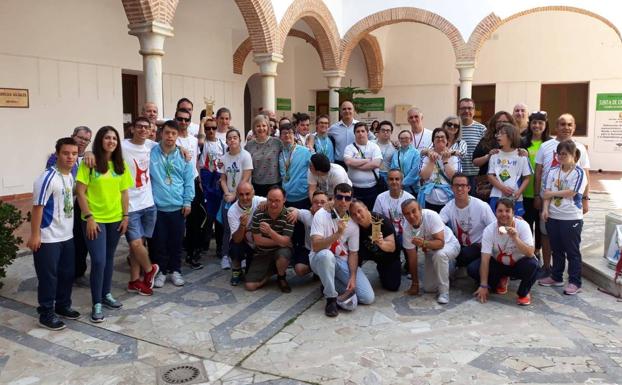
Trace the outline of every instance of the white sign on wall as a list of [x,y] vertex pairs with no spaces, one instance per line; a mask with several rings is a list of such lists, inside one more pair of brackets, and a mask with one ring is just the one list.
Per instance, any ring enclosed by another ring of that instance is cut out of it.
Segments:
[[605,153],[622,153],[622,93],[604,93],[602,94],[597,94],[595,117],[595,131],[594,148],[596,152]]

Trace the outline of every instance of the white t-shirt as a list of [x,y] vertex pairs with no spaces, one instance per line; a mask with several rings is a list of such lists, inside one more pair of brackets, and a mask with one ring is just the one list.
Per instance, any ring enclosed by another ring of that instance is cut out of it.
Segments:
[[[227,213],[227,217],[229,225],[231,237],[240,227],[240,219],[244,213],[244,209],[240,208],[238,201],[235,201],[233,205],[229,209]],[[245,236],[247,244],[253,248],[254,248],[254,242],[253,237],[251,231],[251,226],[252,218],[259,204],[266,201],[265,197],[254,196],[251,205],[247,223],[246,226],[246,232]]]
[[[547,176],[551,168],[559,165],[559,163],[556,152],[557,147],[560,142],[556,139],[552,139],[543,143],[536,154],[535,163],[542,165],[542,184],[541,189],[544,190],[544,184],[547,179]],[[584,145],[576,140],[572,139],[576,146],[580,151],[581,155],[577,165],[584,169],[590,169],[590,164],[588,154]]]
[[210,141],[206,140],[203,145],[203,149],[200,157],[199,158],[199,168],[206,168],[211,171],[221,171],[218,166],[222,161],[223,157],[226,152],[226,146],[223,142],[218,139],[215,141]]
[[[522,182],[522,178],[534,174],[529,163],[529,158],[526,156],[523,157],[518,155],[518,150],[514,150],[510,152],[505,152],[500,150],[497,154],[492,155],[489,160],[488,167],[488,175],[495,175],[500,182],[516,191]],[[502,192],[500,190],[493,186],[490,196],[499,198],[503,196]],[[522,193],[518,200],[519,201],[523,200]]]
[[[418,134],[413,134],[413,147],[419,150],[426,149],[432,146],[432,131],[426,128],[424,128],[422,132]],[[411,132],[412,134],[412,129]]]
[[228,192],[234,192],[242,179],[242,172],[246,170],[253,170],[253,165],[251,155],[246,150],[242,149],[238,154],[234,155],[228,152],[222,157],[223,167],[223,171],[226,175]]
[[[347,260],[349,252],[358,252],[359,248],[359,229],[355,222],[350,219],[347,224],[344,232],[340,239],[334,242],[329,248],[336,257]],[[312,236],[319,236],[323,238],[327,238],[333,235],[338,229],[338,218],[333,218],[331,213],[322,208],[314,215],[311,227],[310,234]]]
[[422,209],[422,223],[419,228],[414,228],[408,221],[404,220],[404,231],[402,239],[402,245],[404,249],[411,250],[415,248],[415,246],[412,242],[413,237],[418,237],[428,241],[434,240],[433,235],[438,233],[444,230],[444,238],[445,248],[449,245],[454,245],[459,249],[459,244],[452,232],[443,222],[438,213],[428,209]]
[[35,180],[33,187],[33,205],[38,206],[44,206],[40,229],[41,243],[53,243],[62,242],[73,238],[73,228],[74,218],[73,207],[74,201],[73,192],[75,183],[72,174],[64,175],[57,171],[55,167],[50,167]]
[[549,217],[554,219],[563,220],[574,220],[583,219],[583,200],[582,202],[583,193],[587,184],[587,179],[585,173],[581,167],[577,166],[568,172],[563,172],[559,166],[550,169],[546,179],[544,182],[545,190],[555,191],[572,190],[576,192],[573,198],[552,198],[549,207]]
[[305,248],[308,250],[312,250],[312,245],[310,235],[311,228],[313,221],[313,214],[309,210],[303,209],[298,209],[298,220],[304,225],[305,233]]
[[334,190],[335,186],[341,183],[346,183],[352,186],[352,183],[349,178],[347,173],[344,168],[340,165],[331,163],[330,170],[326,176],[317,176],[312,173],[308,170],[308,185],[315,185],[317,186],[316,190],[320,190],[325,192],[329,198],[334,196]]
[[[482,245],[481,252],[492,256],[498,262],[508,266],[514,265],[517,261],[525,256],[518,248],[513,240],[506,234],[501,234],[496,220],[485,228],[482,239]],[[530,228],[527,222],[517,217],[514,220],[516,230],[520,239],[526,244],[532,246],[534,244]]]
[[198,147],[198,141],[196,137],[192,135],[188,135],[186,138],[179,136],[177,139],[176,144],[184,148],[190,154],[191,158],[190,162],[193,166],[193,177],[195,178],[199,175],[197,167]]
[[488,225],[497,220],[489,205],[476,197],[469,197],[469,202],[467,206],[461,209],[456,206],[454,198],[441,209],[440,214],[441,220],[450,227],[462,246],[467,246],[477,243],[481,243],[482,235],[484,230]]
[[381,155],[383,160],[381,164],[380,170],[385,173],[387,173],[391,167],[391,164],[393,156],[397,151],[393,144],[389,141],[384,144],[378,142],[378,140],[373,140],[379,147],[381,151]]
[[413,195],[406,191],[402,191],[400,197],[396,199],[391,197],[390,191],[386,191],[377,196],[372,211],[382,214],[392,221],[396,234],[402,234],[403,230],[403,226],[402,221],[404,220],[401,205],[405,201],[409,199],[414,199]]
[[[354,144],[349,144],[344,151],[344,160],[349,159],[382,159],[382,154],[378,145],[370,141],[368,141],[366,145],[362,145],[356,144],[357,149]],[[347,174],[352,182],[353,186],[360,188],[366,188],[373,187],[376,183],[376,178],[371,170],[362,170],[349,166]],[[376,176],[379,172],[379,168],[375,168]]]
[[442,231],[444,232],[445,238],[445,246],[454,245],[459,249],[460,245],[449,227],[445,226],[440,216],[435,211],[424,209],[420,211],[423,221],[417,230],[407,221],[404,221],[404,234],[402,237],[402,246],[407,250],[411,250],[415,248],[415,246],[412,242],[413,237],[417,237],[422,238],[427,241],[435,240],[434,239],[433,235]]
[[129,167],[134,183],[134,187],[128,190],[129,200],[129,212],[133,212],[154,206],[150,175],[149,170],[151,149],[159,143],[147,139],[143,145],[137,145],[132,143],[128,138],[121,142],[123,158]]
[[221,132],[217,130],[216,131],[216,138],[220,140],[224,143],[226,144],[226,137],[227,131]]
[[[449,198],[445,192],[438,188],[434,188],[426,197],[426,202],[437,205],[445,204]],[[441,184],[450,185],[450,182],[442,176],[440,169],[444,167],[443,162],[441,159],[437,160],[430,177],[426,182],[430,181],[436,184]],[[448,160],[449,164],[456,172],[460,171],[460,160],[455,156],[451,156]],[[421,169],[425,168],[431,159],[427,156],[423,158]]]

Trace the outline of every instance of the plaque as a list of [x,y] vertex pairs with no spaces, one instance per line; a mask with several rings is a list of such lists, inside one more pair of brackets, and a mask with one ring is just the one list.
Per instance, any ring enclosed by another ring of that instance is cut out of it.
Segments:
[[0,88],[0,107],[9,108],[29,108],[29,89]]

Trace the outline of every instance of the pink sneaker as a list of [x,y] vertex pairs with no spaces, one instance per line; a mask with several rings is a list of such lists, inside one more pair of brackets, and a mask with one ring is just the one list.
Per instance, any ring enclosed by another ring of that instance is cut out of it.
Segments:
[[569,295],[575,295],[581,291],[581,288],[575,285],[576,284],[569,283],[564,289],[564,294]]
[[559,287],[564,285],[564,283],[562,282],[556,281],[551,277],[548,277],[541,279],[537,282],[540,286],[549,287],[553,286],[555,287]]

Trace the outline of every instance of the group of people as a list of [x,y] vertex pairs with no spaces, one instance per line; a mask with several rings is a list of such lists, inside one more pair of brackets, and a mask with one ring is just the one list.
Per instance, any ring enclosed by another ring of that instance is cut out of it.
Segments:
[[361,266],[366,261],[374,261],[382,288],[397,292],[406,271],[411,281],[407,294],[419,294],[418,256],[424,255],[423,292],[435,293],[439,305],[449,303],[450,278],[455,268],[463,268],[479,284],[474,296],[486,303],[490,293],[506,294],[510,278],[519,279],[517,304],[530,305],[530,289],[538,278],[542,286],[564,286],[563,275],[567,258],[569,279],[563,291],[571,296],[581,290],[580,240],[583,214],[587,211],[589,163],[585,147],[572,139],[576,123],[569,113],[556,119],[556,139],[551,138],[547,114],[541,110],[527,115],[527,107],[518,103],[513,112],[498,111],[486,127],[474,120],[475,102],[468,98],[459,100],[458,115],[449,116],[434,131],[423,127],[423,112],[416,107],[408,110],[409,129],[401,130],[393,141],[394,124],[386,120],[370,126],[355,119],[352,102],[341,104],[341,120],[331,125],[328,115],[315,118],[315,133],[310,130],[311,117],[303,112],[278,121],[271,111],[256,116],[246,139],[231,125],[231,112],[223,107],[212,116],[201,115],[200,124],[192,124],[193,103],[185,97],[178,102],[173,120],[157,121],[157,107],[149,102],[121,139],[116,129],[107,125],[96,132],[91,151],[86,151],[92,136],[90,128],[78,126],[71,137],[59,139],[43,173],[34,184],[31,238],[29,242],[38,279],[39,324],[54,330],[66,327],[59,317],[76,319],[81,315],[71,307],[72,282],[85,276],[87,252],[91,257],[90,284],[92,301],[91,322],[104,321],[103,307],[114,310],[123,306],[111,293],[114,256],[121,235],[125,235],[129,245],[130,277],[127,290],[149,296],[169,280],[175,286],[183,286],[182,255],[190,269],[202,269],[201,252],[208,249],[212,238],[223,269],[231,269],[230,285],[242,285],[251,292],[262,287],[274,277],[281,292],[291,292],[286,273],[290,265],[297,275],[321,280],[326,316],[336,317],[340,310],[374,302],[374,290]]

